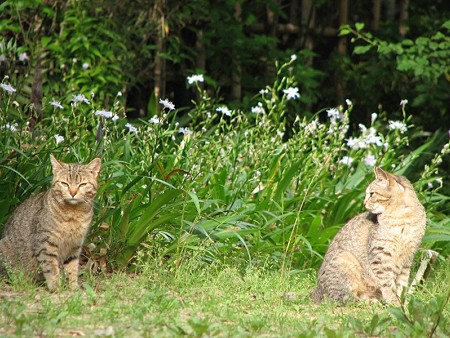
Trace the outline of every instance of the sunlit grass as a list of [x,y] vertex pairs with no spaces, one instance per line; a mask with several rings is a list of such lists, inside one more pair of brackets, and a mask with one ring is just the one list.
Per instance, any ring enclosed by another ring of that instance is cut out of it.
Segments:
[[[195,257],[189,262],[185,262],[177,267],[161,263],[163,258],[156,259],[152,262],[138,265],[138,273],[116,273],[104,276],[82,277],[84,289],[77,292],[62,291],[52,294],[42,287],[30,286],[25,290],[13,291],[14,286],[1,282],[0,334],[4,336],[20,335],[25,336],[42,335],[46,336],[93,335],[172,337],[181,335],[196,336],[235,336],[244,337],[265,336],[270,337],[327,336],[331,331],[336,336],[426,336],[437,322],[437,313],[432,304],[447,292],[450,287],[448,276],[449,262],[441,262],[423,288],[417,290],[413,298],[416,305],[411,310],[412,325],[392,314],[401,309],[387,308],[380,304],[359,303],[342,307],[328,301],[318,305],[311,302],[309,295],[315,283],[313,271],[282,273],[262,268],[244,268],[215,264],[204,264]],[[438,337],[448,335],[449,309],[447,305],[440,313],[441,317],[436,333]],[[415,314],[414,309],[421,310]]]

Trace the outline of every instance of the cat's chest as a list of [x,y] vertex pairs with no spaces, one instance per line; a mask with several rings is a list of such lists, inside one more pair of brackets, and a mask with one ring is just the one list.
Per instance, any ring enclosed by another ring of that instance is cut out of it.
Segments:
[[[58,243],[60,248],[69,248],[80,245],[80,242],[82,242],[87,232],[92,217],[88,214],[78,214],[74,213],[72,214],[66,213],[68,214],[53,217],[53,222],[51,222],[51,229],[47,228],[45,231],[51,234],[51,237]],[[46,227],[44,224],[44,228]]]
[[406,224],[399,225],[385,224],[381,225],[375,230],[374,234],[373,239],[377,241],[382,241],[389,242],[400,247],[408,247],[418,236],[418,229],[413,224],[405,223]]
[[57,224],[58,230],[60,237],[62,243],[77,243],[83,239],[88,229],[90,222],[90,218],[82,221],[78,220],[71,220]]
[[65,258],[71,255],[73,251],[81,246],[87,233],[88,225],[84,224],[69,223],[67,224],[60,224],[60,230],[58,234],[60,256]]

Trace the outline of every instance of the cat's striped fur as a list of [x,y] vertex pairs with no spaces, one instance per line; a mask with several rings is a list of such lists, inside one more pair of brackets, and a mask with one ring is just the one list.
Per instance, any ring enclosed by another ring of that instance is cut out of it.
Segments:
[[426,217],[425,210],[415,194],[412,184],[404,177],[391,174],[379,168],[375,168],[375,180],[367,187],[364,205],[369,211],[361,214],[350,220],[336,235],[329,247],[317,276],[318,285],[312,294],[313,301],[320,302],[326,296],[341,302],[353,299],[381,300],[398,304],[402,291],[407,288],[411,265],[415,254],[422,240],[426,225]]
[[0,270],[12,269],[12,273],[19,268],[37,280],[45,279],[49,290],[56,290],[60,283],[61,275],[63,269],[69,282],[69,287],[73,289],[78,287],[78,271],[80,251],[93,216],[93,200],[97,191],[97,178],[100,170],[101,160],[97,158],[88,164],[70,163],[63,163],[51,155],[50,157],[52,166],[53,176],[51,188],[46,192],[30,197],[19,206],[5,225],[3,237],[0,241]]

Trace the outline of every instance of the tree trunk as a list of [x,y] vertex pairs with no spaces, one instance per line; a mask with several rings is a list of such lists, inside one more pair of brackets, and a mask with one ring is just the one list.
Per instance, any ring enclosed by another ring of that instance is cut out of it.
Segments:
[[[339,5],[339,25],[340,27],[348,23],[348,0],[340,0]],[[345,36],[339,37],[338,46],[338,54],[343,58],[347,53],[347,41]],[[343,85],[340,78],[336,79],[337,84],[336,89],[336,93],[338,102],[340,103],[344,101],[344,92]]]
[[301,48],[306,49],[313,50],[314,46],[312,36],[311,38],[311,33],[314,29],[315,23],[315,11],[311,0],[302,0],[301,15],[301,23],[303,34],[303,40]]
[[373,19],[371,27],[374,32],[378,31],[380,22],[381,12],[381,0],[373,0]]
[[[164,11],[165,0],[157,0],[155,4],[155,8],[154,15],[159,18],[158,21],[158,25],[156,37],[156,50],[154,72],[154,96],[157,103],[161,97],[165,96],[165,79],[166,75],[165,68],[165,59],[160,56],[164,51],[165,26],[165,22]],[[156,106],[159,107],[159,105]]]
[[409,4],[409,0],[401,0],[400,2],[399,15],[399,31],[400,35],[404,37],[407,33],[408,29],[406,22],[409,16],[408,9]]
[[[242,95],[241,72],[241,64],[240,59],[238,54],[235,54],[233,58],[234,62],[232,69],[232,73],[231,78],[232,82],[231,95],[232,99],[240,101]],[[241,18],[242,10],[241,3],[236,2],[235,7],[235,18],[241,27]]]
[[[339,5],[339,27],[340,27],[348,23],[348,0],[340,0]],[[338,47],[338,51],[339,55],[346,55],[347,53],[347,40],[345,36],[339,38]]]
[[[204,32],[202,29],[198,29],[196,33],[196,37],[195,46],[196,53],[195,66],[197,70],[202,70],[202,72],[206,71],[206,51],[204,43]],[[197,91],[196,90],[194,94],[197,102],[201,101],[201,95],[202,94]],[[203,83],[199,83],[197,84],[201,87],[199,88],[204,88]]]

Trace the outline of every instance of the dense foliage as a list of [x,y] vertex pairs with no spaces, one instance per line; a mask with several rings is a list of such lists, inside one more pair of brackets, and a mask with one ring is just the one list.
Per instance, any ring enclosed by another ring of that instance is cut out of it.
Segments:
[[162,252],[171,261],[178,263],[194,254],[203,260],[301,268],[316,266],[335,232],[350,218],[360,211],[365,188],[372,178],[372,170],[375,164],[416,179],[415,187],[427,209],[430,222],[424,245],[448,255],[449,219],[441,213],[449,198],[439,193],[443,183],[438,168],[449,151],[449,142],[424,164],[423,157],[434,145],[438,134],[422,141],[423,145],[416,149],[408,149],[410,137],[419,135],[406,116],[407,103],[403,100],[400,107],[405,119],[397,121],[373,113],[370,126],[361,124],[353,137],[347,136],[353,104],[348,99],[345,107],[329,108],[310,118],[298,118],[294,123],[290,137],[286,139],[285,107],[299,98],[299,94],[290,66],[297,61],[294,54],[288,62],[279,66],[276,83],[261,90],[257,97],[258,104],[247,110],[233,110],[209,97],[206,89],[199,88],[203,77],[198,74],[188,79],[201,98],[188,112],[190,124],[180,124],[177,110],[169,100],[161,100],[162,113],[132,124],[125,119],[121,93],[117,94],[111,109],[106,109],[93,98],[75,93],[58,101],[46,98],[43,102],[43,119],[31,130],[28,119],[14,99],[21,90],[6,82],[2,82],[1,127],[1,219],[5,221],[13,207],[31,193],[42,189],[49,181],[48,156],[51,152],[65,161],[85,161],[99,155],[103,162],[95,225],[91,233],[89,254],[96,262],[106,255],[108,262],[121,266],[128,264],[138,249],[143,247],[147,256]]

